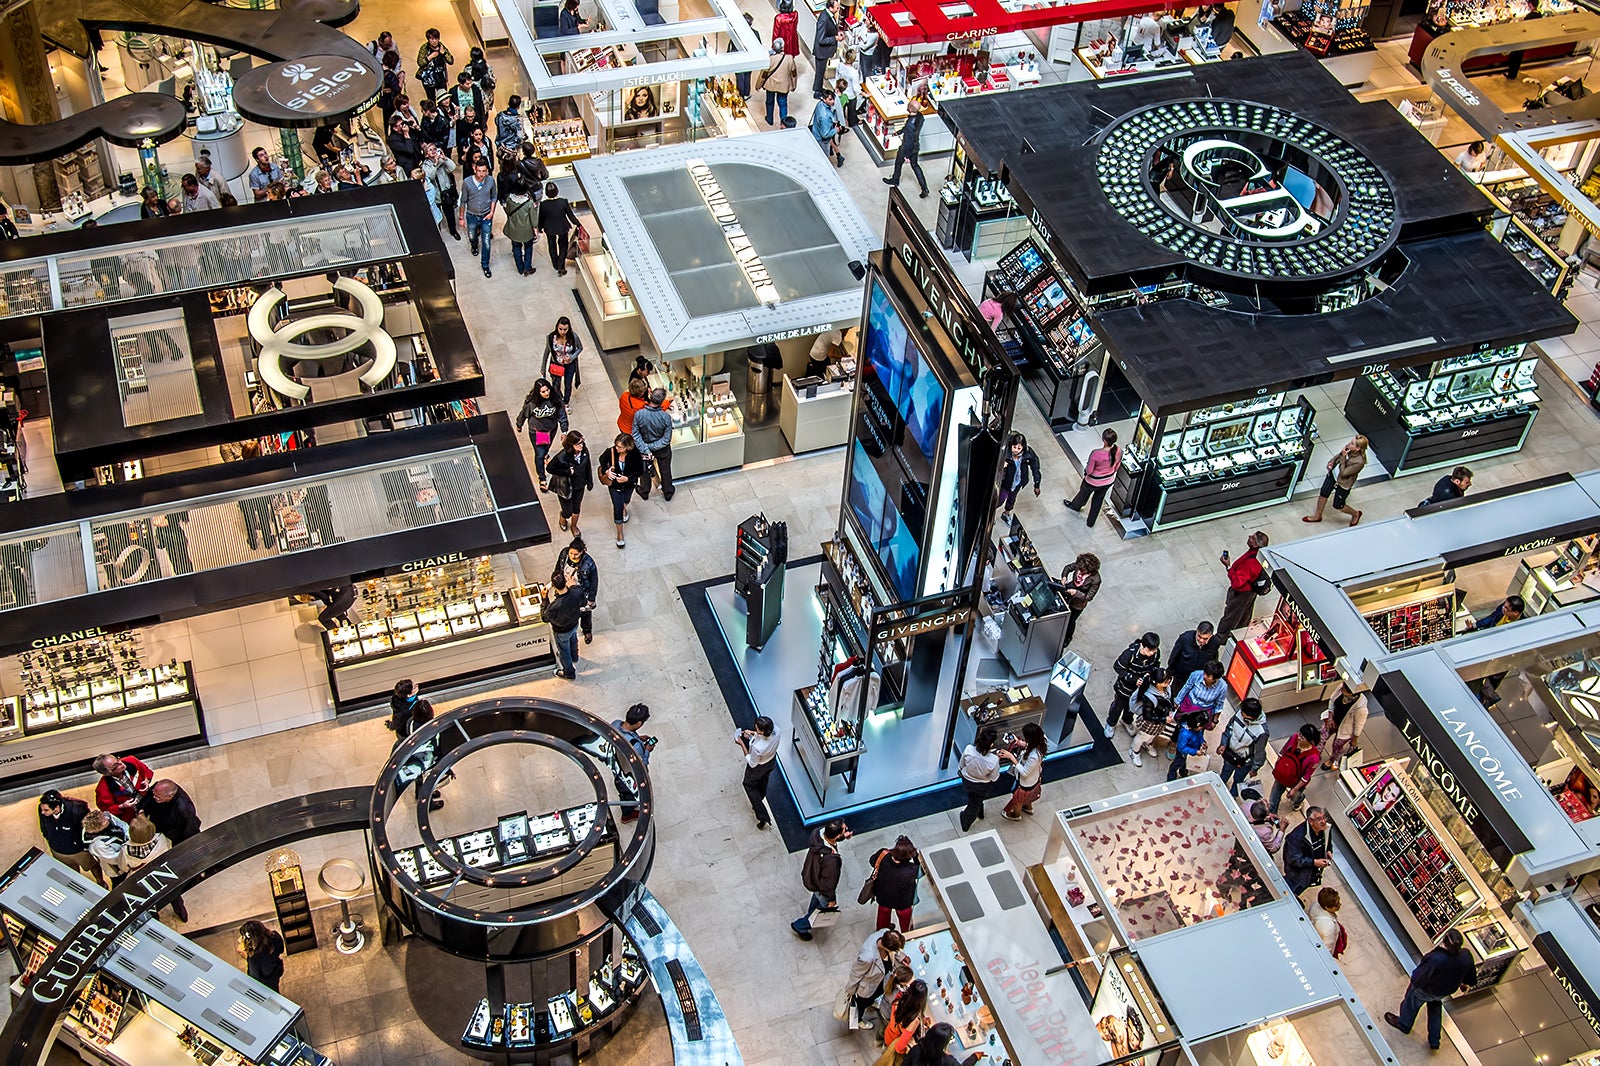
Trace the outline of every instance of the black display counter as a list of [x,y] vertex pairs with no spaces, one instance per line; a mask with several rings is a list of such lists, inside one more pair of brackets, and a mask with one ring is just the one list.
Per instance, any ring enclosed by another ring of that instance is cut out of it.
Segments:
[[[1577,321],[1484,227],[1492,210],[1479,191],[1390,106],[1358,103],[1311,56],[1297,51],[1103,82],[1042,87],[1002,100],[973,97],[944,103],[943,115],[955,130],[970,173],[1000,178],[1042,242],[1019,244],[986,280],[986,295],[1015,295],[1011,327],[1026,358],[1029,391],[1055,426],[1069,410],[1078,426],[1129,417],[1128,392],[1142,402],[1140,444],[1133,444],[1111,501],[1125,529],[1151,530],[1288,499],[1304,472],[1312,427],[1306,416],[1296,439],[1243,426],[1240,440],[1206,440],[1175,467],[1162,454],[1195,419],[1264,400],[1288,410],[1298,389],[1460,359],[1573,331]],[[1532,419],[1530,404],[1517,427],[1459,433],[1457,458],[1515,449]],[[1256,170],[1236,197],[1221,196],[1205,176],[1218,144]],[[1443,463],[1445,448],[1430,442],[1411,446],[1410,468]]]
[[1416,426],[1406,424],[1405,414],[1370,375],[1355,380],[1345,411],[1353,427],[1368,438],[1373,452],[1386,468],[1398,475],[1433,469],[1449,468],[1466,461],[1521,449],[1539,409],[1535,403],[1521,403],[1506,411],[1483,411]]

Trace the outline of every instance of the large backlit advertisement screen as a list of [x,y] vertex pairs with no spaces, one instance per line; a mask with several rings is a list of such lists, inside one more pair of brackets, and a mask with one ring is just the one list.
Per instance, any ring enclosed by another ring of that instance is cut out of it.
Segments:
[[846,505],[867,546],[880,559],[892,593],[901,601],[918,598],[922,542],[928,519],[929,492],[934,476],[949,391],[917,344],[897,305],[876,277],[869,288],[866,322],[862,338],[862,392],[856,421]]

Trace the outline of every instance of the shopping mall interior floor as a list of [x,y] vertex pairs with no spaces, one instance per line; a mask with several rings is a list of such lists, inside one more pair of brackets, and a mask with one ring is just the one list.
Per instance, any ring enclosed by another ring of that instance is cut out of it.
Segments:
[[[687,482],[669,505],[656,496],[635,506],[627,551],[612,549],[603,501],[593,500],[585,517],[602,577],[594,636],[577,683],[531,675],[439,699],[441,711],[486,691],[530,693],[565,699],[610,718],[641,699],[655,712],[649,726],[661,739],[650,767],[659,799],[660,845],[649,885],[678,922],[708,972],[750,1064],[869,1063],[878,1055],[870,1034],[846,1032],[830,1013],[834,996],[873,920],[870,909],[847,905],[845,921],[806,944],[796,941],[786,924],[804,905],[797,860],[770,834],[757,832],[740,788],[740,767],[718,690],[675,593],[678,586],[731,573],[734,525],[757,509],[789,521],[794,553],[808,556],[835,528],[843,457],[833,452]],[[1260,528],[1280,542],[1306,536],[1303,500],[1125,543],[1104,520],[1091,530],[1065,515],[1059,500],[1077,488],[1077,472],[1059,449],[1041,449],[1046,493],[1024,494],[1017,511],[1052,571],[1085,549],[1102,557],[1105,587],[1083,616],[1076,645],[1096,664],[1090,700],[1105,705],[1114,656],[1144,629],[1156,629],[1167,643],[1202,618],[1216,619],[1226,587],[1217,555],[1242,550],[1246,534]],[[373,781],[392,741],[375,711],[268,736],[152,761],[190,792],[207,824],[307,791]],[[485,409],[518,409],[556,313],[576,314],[570,287],[541,261],[533,279],[513,274],[505,240],[494,243],[495,278],[482,279],[462,244],[445,240],[458,266],[458,295],[489,380]],[[1600,422],[1573,391],[1546,387],[1544,407],[1523,451],[1477,463],[1476,493],[1550,474],[1600,467]],[[1124,763],[1047,786],[1039,816],[1019,823],[990,819],[1020,866],[1040,861],[1051,810],[1159,782],[1167,760],[1148,759],[1140,770]],[[1398,1003],[1406,976],[1358,907],[1341,912],[1352,940],[1343,968],[1374,1016]],[[192,930],[226,927],[271,909],[261,868],[254,861],[218,875],[188,893]],[[412,54],[425,25],[440,26],[459,59],[466,55],[466,34],[447,0],[367,0],[350,33],[364,42],[387,26]],[[958,834],[955,810],[857,836],[846,846],[844,894],[854,895],[872,851],[904,833],[924,847]],[[458,1052],[419,1057],[385,1028],[339,1040],[332,1049],[339,1066],[461,1061]],[[1397,514],[1424,495],[1432,474],[1358,488],[1356,503],[1372,522]],[[617,395],[598,371],[576,394],[572,422],[593,436],[614,432]],[[851,145],[841,174],[869,219],[883,219],[888,191],[863,150]],[[13,847],[37,840],[35,793],[23,793],[0,803],[0,837]],[[308,841],[297,847],[308,870],[337,855],[360,856],[363,842],[354,835]],[[1395,1039],[1396,1057],[1405,1066],[1461,1063],[1453,1049],[1431,1056],[1420,1039]],[[1574,299],[1574,310],[1589,322],[1571,342],[1600,352],[1600,299]],[[1019,401],[1016,426],[1040,441],[1049,433],[1030,399]],[[322,967],[324,951],[289,958],[286,988]],[[557,544],[522,553],[529,576],[548,574]],[[913,206],[930,226],[937,200],[911,196]],[[803,122],[811,110],[803,76],[795,107]],[[939,917],[930,893],[923,893],[918,921]],[[59,782],[82,794],[91,779],[85,774]],[[751,3],[764,38],[771,10]],[[935,182],[949,159],[935,157],[927,168]],[[1286,736],[1291,724],[1274,715],[1273,734]],[[605,1063],[651,1060],[607,1055]]]

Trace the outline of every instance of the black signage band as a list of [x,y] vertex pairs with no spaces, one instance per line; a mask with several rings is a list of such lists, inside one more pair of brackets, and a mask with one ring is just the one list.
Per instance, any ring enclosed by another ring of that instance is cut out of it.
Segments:
[[1567,993],[1586,1022],[1596,1034],[1600,1034],[1600,1000],[1584,975],[1555,938],[1549,932],[1539,932],[1533,939],[1534,945],[1547,962],[1556,981]]

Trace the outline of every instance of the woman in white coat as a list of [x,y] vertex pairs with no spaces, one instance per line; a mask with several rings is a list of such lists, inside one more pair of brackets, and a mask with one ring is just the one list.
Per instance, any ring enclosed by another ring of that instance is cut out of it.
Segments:
[[1333,772],[1337,767],[1339,760],[1356,746],[1367,721],[1369,712],[1366,694],[1352,690],[1347,683],[1342,683],[1322,715],[1321,722],[1324,747],[1321,762],[1324,772]]

